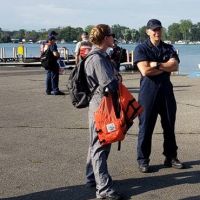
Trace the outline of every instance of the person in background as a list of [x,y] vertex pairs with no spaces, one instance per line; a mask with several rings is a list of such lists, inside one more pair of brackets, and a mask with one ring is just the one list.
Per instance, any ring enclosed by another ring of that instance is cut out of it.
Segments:
[[126,62],[127,60],[127,58],[126,49],[121,48],[123,47],[118,46],[118,40],[116,39],[114,39],[114,42],[113,47],[108,49],[107,52],[108,53],[110,57],[112,62],[114,62],[114,63],[116,67],[117,71],[120,71],[120,63]]
[[122,48],[118,46],[118,42],[117,39],[114,39],[114,43],[113,48],[111,55],[111,60],[115,63],[117,71],[119,71],[121,59],[122,53]]
[[17,57],[18,61],[24,62],[25,57],[24,54],[25,56],[25,51],[23,42],[19,42],[19,46],[17,48]]
[[85,58],[92,48],[92,44],[89,40],[89,36],[87,32],[83,32],[81,35],[81,41],[80,41],[76,44],[75,51],[75,61],[77,65],[81,59],[82,60],[84,58]]
[[177,159],[177,145],[175,135],[176,103],[176,102],[173,90],[173,86],[170,80],[170,73],[177,70],[180,62],[176,51],[173,46],[165,43],[161,40],[162,32],[162,25],[160,21],[155,19],[148,20],[146,32],[149,37],[144,43],[140,44],[135,48],[134,55],[134,63],[138,68],[141,73],[140,90],[138,99],[140,104],[144,107],[144,111],[139,117],[139,129],[137,149],[137,158],[140,172],[144,173],[149,172],[149,166],[152,140],[152,136],[158,114],[160,115],[164,138],[163,149],[164,149],[163,154],[165,157],[164,166],[179,169],[183,168],[183,164]]
[[45,44],[44,51],[45,51],[49,48],[52,52],[55,59],[54,60],[53,65],[53,69],[51,66],[51,69],[47,70],[46,85],[46,94],[49,95],[64,95],[64,93],[59,90],[59,66],[57,62],[60,56],[58,51],[57,49],[56,40],[55,36],[49,36],[48,39],[47,43]]
[[[42,41],[40,47],[40,56],[44,51],[46,43],[48,43],[48,40],[46,41]],[[48,35],[48,37],[51,37],[52,36],[56,38],[56,35],[57,37],[58,33],[54,31],[51,31]],[[55,44],[55,50],[57,48],[57,44],[55,42],[54,46]]]
[[86,185],[89,187],[96,187],[96,198],[100,199],[120,200],[123,197],[118,193],[117,193],[113,187],[113,182],[111,177],[109,174],[107,166],[107,161],[111,147],[111,144],[105,145],[101,145],[98,139],[98,135],[95,128],[94,113],[97,109],[106,90],[112,95],[113,99],[117,99],[118,92],[118,84],[121,80],[119,75],[109,57],[106,52],[107,48],[112,47],[114,41],[113,34],[110,27],[104,24],[99,24],[92,29],[90,35],[90,40],[94,45],[92,50],[89,54],[93,52],[98,52],[98,54],[94,54],[88,57],[85,62],[85,70],[87,77],[88,85],[92,92],[97,85],[97,87],[90,102],[88,114],[89,118],[89,125],[90,139],[88,153],[86,169]]

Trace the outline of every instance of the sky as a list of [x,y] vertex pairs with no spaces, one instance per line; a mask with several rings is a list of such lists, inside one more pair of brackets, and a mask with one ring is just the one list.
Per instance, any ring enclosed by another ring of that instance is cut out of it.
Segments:
[[193,24],[200,22],[199,6],[200,2],[199,0],[1,0],[0,23],[0,28],[3,30],[9,30],[11,31],[23,29],[28,30],[34,30],[38,31],[42,29],[47,29],[61,27],[71,26],[75,28],[80,27],[84,28],[88,25],[94,25],[102,23],[110,25],[117,24],[131,28],[138,29],[146,25],[148,20],[154,18],[159,19],[162,23],[163,27],[167,28],[173,23],[180,23],[180,20],[191,20]]

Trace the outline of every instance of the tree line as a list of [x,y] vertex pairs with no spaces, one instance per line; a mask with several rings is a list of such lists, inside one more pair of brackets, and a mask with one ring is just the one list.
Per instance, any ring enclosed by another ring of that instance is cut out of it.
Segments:
[[[11,39],[17,39],[20,41],[29,41],[36,42],[40,40],[44,40],[48,38],[48,34],[51,30],[55,30],[58,34],[57,38],[60,42],[62,40],[66,42],[71,42],[80,40],[80,36],[83,31],[87,31],[88,33],[92,29],[93,25],[89,25],[85,28],[77,27],[76,28],[69,26],[56,28],[47,30],[43,29],[39,31],[31,30],[33,31],[28,31],[24,29],[21,29],[17,31],[3,31],[0,27],[0,43],[8,43],[14,41]],[[187,19],[188,20],[180,20],[180,22],[171,24],[168,28],[163,27],[163,40],[169,40],[173,43],[180,40],[185,41],[200,41],[200,22],[193,24],[191,20]],[[133,42],[133,43],[140,42],[144,41],[147,37],[146,32],[146,26],[139,28],[139,30],[129,28],[129,27],[118,25],[120,24],[116,24],[111,26],[113,31],[115,34],[117,40],[128,43]]]

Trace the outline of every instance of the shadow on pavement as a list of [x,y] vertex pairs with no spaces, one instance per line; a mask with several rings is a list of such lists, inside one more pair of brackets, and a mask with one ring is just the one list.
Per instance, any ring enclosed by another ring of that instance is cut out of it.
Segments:
[[[182,173],[180,169],[179,173],[175,173],[166,175],[150,176],[139,178],[129,179],[114,181],[117,188],[121,188],[118,190],[125,195],[125,199],[130,199],[135,196],[143,193],[169,187],[174,186],[185,184],[196,184],[200,183],[200,171],[187,171]],[[0,200],[88,200],[95,199],[95,189],[91,189],[87,188],[83,185],[75,185],[77,186],[72,186],[60,188],[44,191],[33,193],[21,196],[15,197],[3,198]],[[193,165],[200,165],[200,160],[196,161],[185,162],[186,168],[192,168]],[[200,199],[200,196],[195,196],[182,199],[180,200],[195,200]],[[153,168],[162,168],[158,165]]]
[[75,185],[77,186],[72,186],[59,188],[33,193],[21,196],[15,197],[3,198],[0,200],[88,200],[95,199],[95,189],[89,189],[87,188],[83,185]]
[[[195,184],[200,183],[200,171],[194,171],[190,172],[187,172],[175,173],[168,175],[156,176],[150,177],[146,177],[134,179],[128,179],[116,182],[121,191],[126,195],[126,200],[131,199],[132,195],[134,198],[134,196],[142,194],[147,192],[174,186],[185,184]],[[177,192],[180,193],[180,191]]]
[[187,198],[181,199],[179,200],[199,200],[200,199],[200,195],[196,196],[190,197]]

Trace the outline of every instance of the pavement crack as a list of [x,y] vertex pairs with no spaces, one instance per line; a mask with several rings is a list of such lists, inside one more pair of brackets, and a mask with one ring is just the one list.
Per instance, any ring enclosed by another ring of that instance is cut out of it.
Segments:
[[193,107],[200,108],[200,106],[198,105],[190,104],[186,103],[182,103],[178,102],[178,104],[189,106]]

